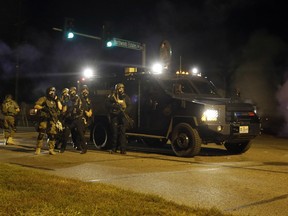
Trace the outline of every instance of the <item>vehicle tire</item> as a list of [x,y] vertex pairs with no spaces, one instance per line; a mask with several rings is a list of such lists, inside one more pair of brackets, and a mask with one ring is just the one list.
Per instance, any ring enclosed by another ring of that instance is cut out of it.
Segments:
[[110,130],[109,129],[109,125],[101,123],[96,123],[93,128],[93,130],[92,139],[94,144],[97,149],[108,149],[110,144],[110,138],[111,136],[109,134]]
[[232,143],[226,142],[224,145],[228,152],[232,154],[240,154],[246,152],[251,147],[251,143],[253,142],[249,141],[241,141],[243,142],[236,143]]
[[201,147],[202,142],[197,130],[192,128],[189,124],[185,123],[180,123],[173,129],[172,136],[172,148],[174,152],[177,156],[186,157],[192,157],[199,154]]

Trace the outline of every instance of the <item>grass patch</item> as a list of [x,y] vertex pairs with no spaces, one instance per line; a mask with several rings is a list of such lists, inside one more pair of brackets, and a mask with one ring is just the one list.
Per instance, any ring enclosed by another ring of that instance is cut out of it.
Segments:
[[216,209],[209,209],[193,208],[167,201],[157,196],[144,194],[121,189],[116,187],[100,183],[92,183],[50,175],[40,171],[21,167],[14,165],[0,163],[0,215],[6,215],[16,216],[27,215],[31,216],[48,215],[59,215],[72,216],[86,215],[88,216],[97,215],[106,216],[104,215],[123,216],[133,215],[137,216],[146,215],[168,216],[181,215],[218,216],[229,215],[222,213]]

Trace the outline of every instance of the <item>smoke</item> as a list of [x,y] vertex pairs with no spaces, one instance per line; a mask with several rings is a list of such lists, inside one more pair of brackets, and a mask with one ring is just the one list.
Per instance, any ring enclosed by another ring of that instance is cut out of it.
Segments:
[[[286,48],[286,44],[278,38],[269,34],[264,30],[260,30],[252,34],[249,41],[242,51],[242,56],[239,65],[234,74],[234,86],[240,90],[241,96],[243,99],[247,98],[252,99],[252,103],[256,105],[259,116],[263,118],[267,116],[271,119],[273,119],[273,123],[278,124],[277,126],[272,124],[268,127],[275,127],[274,130],[281,126],[285,108],[286,106],[286,121],[287,119],[287,108],[288,98],[283,91],[287,91],[287,84],[281,88],[279,92],[278,92],[282,77],[283,72],[285,65],[281,67],[280,63],[278,62],[285,61],[285,57],[284,53]],[[281,111],[283,112],[279,112],[279,106]]]
[[3,77],[4,76],[8,73],[11,73],[14,69],[12,59],[11,60],[12,51],[8,45],[1,41],[0,42],[0,73],[1,77],[3,73]]
[[21,61],[34,63],[35,62],[41,58],[42,54],[38,49],[33,46],[29,44],[25,44],[18,47],[15,52],[18,54],[19,58]]
[[236,69],[234,77],[234,86],[239,89],[243,98],[251,98],[257,105],[260,111],[264,113],[270,112],[276,109],[277,105],[276,94],[279,78],[277,77],[278,69],[276,63],[276,59],[281,53],[284,46],[283,42],[279,39],[270,35],[265,31],[257,31],[251,36],[249,41],[247,45],[243,48],[242,57],[239,63],[239,67]]
[[35,63],[36,62],[40,59],[42,55],[40,51],[35,47],[29,44],[22,44],[13,49],[6,44],[4,42],[0,41],[0,67],[4,77],[9,78],[14,77],[16,73],[16,65],[20,66],[22,71],[25,73],[31,71],[28,69],[32,69]]
[[277,99],[279,103],[278,111],[279,109],[279,111],[283,116],[285,120],[285,123],[283,128],[279,131],[279,135],[282,136],[288,137],[288,93],[287,95],[288,89],[288,78],[285,83],[280,87],[276,95]]

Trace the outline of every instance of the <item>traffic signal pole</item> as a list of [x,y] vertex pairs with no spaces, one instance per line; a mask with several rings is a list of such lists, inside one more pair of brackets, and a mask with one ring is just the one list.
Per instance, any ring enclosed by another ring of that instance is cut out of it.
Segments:
[[[75,32],[73,31],[74,34],[77,35],[89,38],[98,40],[102,40],[102,38],[100,37],[95,36],[81,33],[77,32]],[[63,29],[53,27],[52,29],[56,31],[63,32]]]
[[[112,46],[117,46],[119,47],[131,49],[140,51],[141,49],[142,53],[142,66],[145,67],[146,65],[146,44],[142,43],[135,42],[121,39],[117,38],[113,38],[114,42],[114,45]],[[74,35],[77,35],[89,38],[91,39],[102,40],[102,38],[100,37],[95,36],[81,33],[73,31]],[[52,29],[56,31],[63,32],[63,29],[53,27]]]

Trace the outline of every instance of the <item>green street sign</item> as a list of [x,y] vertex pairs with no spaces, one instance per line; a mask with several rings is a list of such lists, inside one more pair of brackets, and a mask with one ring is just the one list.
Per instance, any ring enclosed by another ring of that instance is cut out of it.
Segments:
[[115,46],[125,48],[136,50],[143,50],[143,45],[140,43],[126,40],[117,38],[113,38],[109,47]]

